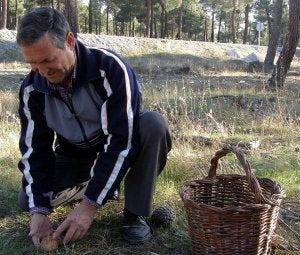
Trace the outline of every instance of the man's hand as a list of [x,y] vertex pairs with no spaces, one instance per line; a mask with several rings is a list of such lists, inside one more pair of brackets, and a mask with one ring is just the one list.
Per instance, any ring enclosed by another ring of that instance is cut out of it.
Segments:
[[53,229],[50,221],[48,217],[44,215],[40,214],[33,214],[31,218],[30,227],[30,231],[29,235],[32,239],[33,244],[38,247],[40,246],[40,243],[41,239],[52,234],[53,233]]
[[65,243],[65,244],[71,241],[74,241],[83,238],[86,233],[88,230],[93,220],[96,213],[97,209],[96,207],[83,200],[78,207],[77,207],[73,210],[56,230],[53,235],[53,239],[58,239],[65,230],[66,232],[63,242]]

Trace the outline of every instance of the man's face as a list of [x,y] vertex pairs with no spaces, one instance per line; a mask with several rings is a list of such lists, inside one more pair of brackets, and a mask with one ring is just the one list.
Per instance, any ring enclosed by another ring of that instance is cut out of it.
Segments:
[[35,43],[29,46],[21,46],[20,49],[26,62],[28,62],[31,66],[32,70],[40,74],[46,78],[50,82],[54,84],[58,84],[68,77],[75,63],[75,60],[73,50],[75,46],[75,39],[73,33],[68,33],[65,40],[65,49],[61,49],[53,45],[51,36],[48,34],[45,35]]

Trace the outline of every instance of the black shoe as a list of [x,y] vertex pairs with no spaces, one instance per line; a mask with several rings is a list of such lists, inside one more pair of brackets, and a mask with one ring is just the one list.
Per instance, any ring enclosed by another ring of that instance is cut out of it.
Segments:
[[151,229],[150,227],[143,216],[139,216],[132,213],[125,208],[124,211],[124,224],[121,229],[122,233],[122,238],[127,242],[130,244],[141,244],[150,239],[151,237]]

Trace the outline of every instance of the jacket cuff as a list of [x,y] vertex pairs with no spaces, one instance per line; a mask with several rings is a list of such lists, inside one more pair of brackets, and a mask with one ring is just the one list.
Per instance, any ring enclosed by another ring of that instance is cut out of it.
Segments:
[[34,208],[30,208],[29,212],[32,216],[34,214],[38,214],[49,215],[51,213],[49,209],[45,207],[32,207]]

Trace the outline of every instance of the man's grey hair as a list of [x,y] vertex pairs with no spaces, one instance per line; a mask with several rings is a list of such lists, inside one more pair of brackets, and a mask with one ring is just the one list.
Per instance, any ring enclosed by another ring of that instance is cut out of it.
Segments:
[[16,38],[18,45],[23,46],[31,46],[48,33],[51,37],[53,41],[52,42],[55,47],[63,49],[65,48],[65,41],[67,33],[71,31],[70,26],[67,20],[63,14],[58,10],[48,7],[40,7],[42,8],[37,8],[24,15],[19,24]]

